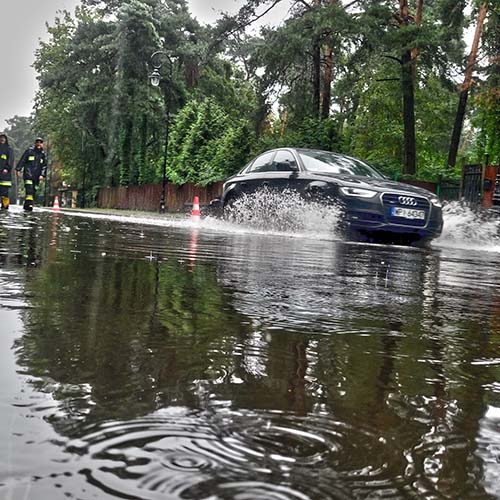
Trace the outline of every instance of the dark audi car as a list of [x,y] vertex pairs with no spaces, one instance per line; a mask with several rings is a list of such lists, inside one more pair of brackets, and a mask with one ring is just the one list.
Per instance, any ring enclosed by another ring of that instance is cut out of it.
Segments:
[[389,180],[375,169],[359,159],[328,151],[294,148],[282,148],[265,152],[251,161],[237,174],[226,180],[219,204],[226,211],[239,198],[250,195],[258,190],[263,188],[288,192],[293,191],[310,200],[327,202],[340,207],[343,215],[340,224],[349,237],[363,241],[375,241],[408,244],[423,244],[438,236],[442,230],[442,212],[440,200],[432,193],[424,189]]

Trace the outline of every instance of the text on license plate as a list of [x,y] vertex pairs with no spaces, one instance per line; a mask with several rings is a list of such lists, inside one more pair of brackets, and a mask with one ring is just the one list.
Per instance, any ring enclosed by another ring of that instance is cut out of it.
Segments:
[[391,207],[391,215],[396,217],[400,217],[408,219],[414,219],[425,220],[425,210],[420,210],[407,208],[397,207]]

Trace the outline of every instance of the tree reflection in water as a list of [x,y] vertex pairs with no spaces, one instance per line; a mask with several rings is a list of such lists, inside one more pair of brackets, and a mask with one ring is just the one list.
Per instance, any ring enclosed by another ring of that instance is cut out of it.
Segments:
[[[268,478],[293,492],[305,491],[313,498],[389,496],[481,494],[482,457],[487,457],[491,479],[491,450],[485,453],[485,429],[491,434],[492,405],[496,370],[477,360],[500,359],[500,348],[494,341],[499,275],[478,266],[474,275],[465,277],[456,259],[445,260],[437,253],[361,245],[356,247],[328,242],[234,236],[208,236],[196,229],[146,231],[147,238],[137,239],[138,231],[128,226],[125,231],[104,223],[75,221],[63,216],[51,219],[45,231],[34,226],[16,235],[0,232],[0,242],[27,270],[24,283],[29,308],[22,313],[26,332],[16,342],[17,360],[39,391],[52,394],[57,404],[41,412],[61,436],[93,444],[95,465],[84,470],[90,482],[109,484],[110,476],[101,476],[111,462],[113,479],[138,477],[150,486],[166,467],[173,472],[162,484],[167,492],[192,465],[198,475],[183,489],[191,499],[206,480],[214,486],[241,480],[258,482],[257,491]],[[87,457],[88,448],[72,441],[67,451]],[[465,279],[467,286],[457,287],[458,279]],[[477,286],[488,279],[491,287]],[[179,469],[179,452],[184,466]]]

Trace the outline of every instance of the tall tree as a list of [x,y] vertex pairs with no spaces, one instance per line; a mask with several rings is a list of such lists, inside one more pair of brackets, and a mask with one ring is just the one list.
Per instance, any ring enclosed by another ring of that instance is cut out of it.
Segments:
[[475,32],[465,71],[464,81],[460,87],[458,105],[450,143],[450,147],[448,157],[448,165],[450,168],[455,166],[466,109],[467,100],[472,82],[473,72],[476,65],[478,49],[484,22],[487,12],[487,2],[482,2],[478,11]]
[[483,64],[477,66],[482,76],[477,81],[476,90],[473,102],[471,118],[475,133],[475,148],[477,160],[481,161],[484,157],[488,157],[490,161],[500,163],[500,39],[500,3],[490,2],[483,32],[482,41]]
[[[414,59],[412,56],[412,51],[415,47],[405,46],[403,50],[401,58],[397,59],[401,66],[401,76],[403,107],[404,154],[405,174],[412,175],[416,174],[416,150],[415,127],[414,92]],[[397,19],[401,30],[407,29],[411,22],[407,0],[399,0],[399,12]]]
[[153,15],[153,10],[151,6],[139,0],[127,0],[119,10],[114,39],[117,57],[117,74],[115,90],[113,117],[118,118],[120,123],[114,123],[115,131],[120,135],[114,139],[120,142],[119,154],[120,158],[120,184],[126,185],[137,182],[140,169],[136,167],[134,160],[134,127],[142,122],[136,118],[142,118],[144,107],[143,103],[147,100],[148,70],[147,65],[150,56],[159,44],[158,27]]
[[7,126],[3,132],[9,137],[10,145],[14,148],[16,156],[20,156],[25,149],[32,144],[34,139],[33,122],[33,116],[27,117],[14,115],[16,116],[6,120]]
[[[331,102],[331,88],[333,77],[333,50],[331,41],[327,41],[324,47],[324,63],[322,85],[322,89],[320,107],[321,117],[325,119],[329,117]],[[337,0],[329,0],[329,5],[333,6],[337,4]],[[335,17],[335,12],[332,8],[330,11],[330,15]],[[335,24],[334,19],[331,24]]]

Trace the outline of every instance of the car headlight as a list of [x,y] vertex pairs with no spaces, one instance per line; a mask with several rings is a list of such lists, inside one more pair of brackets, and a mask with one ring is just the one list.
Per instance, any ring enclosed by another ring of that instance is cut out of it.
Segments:
[[369,190],[360,188],[350,187],[341,187],[340,190],[345,196],[355,197],[362,198],[372,198],[378,194],[378,192],[376,191]]
[[442,207],[442,203],[440,199],[438,198],[431,198],[430,200],[433,206],[438,207],[436,208],[440,208]]

